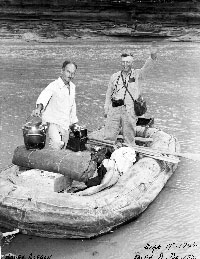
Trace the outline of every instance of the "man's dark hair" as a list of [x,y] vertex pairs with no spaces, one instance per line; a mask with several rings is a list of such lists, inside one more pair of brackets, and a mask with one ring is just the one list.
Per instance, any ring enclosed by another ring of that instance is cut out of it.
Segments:
[[73,64],[77,70],[77,64],[76,63],[69,60],[65,60],[63,63],[62,68],[63,71],[68,64]]
[[125,57],[132,56],[133,58],[133,54],[131,53],[123,53],[122,52],[121,57]]

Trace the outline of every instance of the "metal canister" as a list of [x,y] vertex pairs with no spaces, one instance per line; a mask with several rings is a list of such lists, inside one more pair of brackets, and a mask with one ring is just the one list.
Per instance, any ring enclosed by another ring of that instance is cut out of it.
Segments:
[[41,121],[39,122],[34,123],[31,121],[29,122],[28,122],[22,127],[24,140],[25,147],[28,149],[43,149],[45,146],[46,141],[46,137],[47,125],[42,123]]

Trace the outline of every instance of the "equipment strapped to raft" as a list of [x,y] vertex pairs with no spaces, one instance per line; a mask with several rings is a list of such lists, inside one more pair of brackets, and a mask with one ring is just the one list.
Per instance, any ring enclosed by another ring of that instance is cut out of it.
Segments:
[[[127,222],[137,217],[150,205],[160,192],[170,177],[176,170],[178,163],[174,163],[151,158],[146,156],[141,156],[131,167],[126,173],[121,174],[116,183],[109,187],[89,196],[81,196],[81,191],[73,193],[63,192],[56,192],[51,184],[44,181],[44,170],[27,170],[14,165],[1,172],[0,177],[0,225],[10,229],[19,228],[21,233],[43,237],[56,238],[89,238],[104,234]],[[73,171],[75,176],[80,178],[76,170],[76,164],[75,162],[78,158],[78,171],[83,172],[83,166],[88,167],[88,163],[91,158],[91,151],[87,150],[80,152],[74,152],[70,150],[61,150],[51,154],[45,151],[45,149],[33,151],[20,147],[14,155],[16,161],[18,153],[21,163],[26,161],[39,163],[45,162],[44,165],[50,169],[58,169],[58,164],[63,173]],[[171,135],[157,128],[141,126],[136,126],[136,137],[151,138],[152,142],[145,143],[149,149],[166,150],[172,153],[180,153],[180,146],[178,140]],[[89,133],[89,138],[103,140],[103,129]],[[74,188],[78,187],[78,183],[74,181]],[[90,192],[93,186],[84,190]],[[33,172],[37,173],[37,177],[33,177]],[[105,177],[101,184],[105,183]],[[80,161],[82,157],[82,164]]]

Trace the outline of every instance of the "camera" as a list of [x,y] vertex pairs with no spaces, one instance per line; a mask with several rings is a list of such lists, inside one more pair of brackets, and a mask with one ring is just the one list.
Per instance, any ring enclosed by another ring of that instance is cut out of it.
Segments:
[[87,129],[84,127],[77,125],[72,125],[74,126],[70,127],[69,138],[66,148],[76,152],[86,150],[87,136]]

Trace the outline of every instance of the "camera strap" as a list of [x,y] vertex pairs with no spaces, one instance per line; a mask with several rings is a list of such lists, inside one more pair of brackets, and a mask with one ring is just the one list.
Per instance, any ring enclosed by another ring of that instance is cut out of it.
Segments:
[[122,74],[122,71],[121,73],[122,80],[123,82],[123,86],[124,86],[126,90],[125,89],[124,99],[122,100],[125,100],[126,93],[128,92],[130,96],[134,103],[134,98],[133,97],[128,89],[128,83],[130,79],[131,75],[130,73],[127,83],[125,80]]

